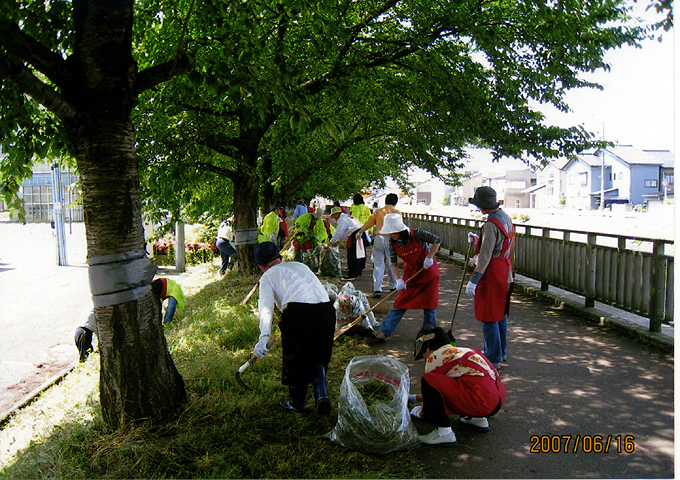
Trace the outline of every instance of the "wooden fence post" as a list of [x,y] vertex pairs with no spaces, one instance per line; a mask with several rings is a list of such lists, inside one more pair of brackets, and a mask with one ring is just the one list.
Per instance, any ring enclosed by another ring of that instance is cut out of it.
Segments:
[[596,273],[595,271],[596,257],[595,248],[597,235],[593,233],[588,233],[587,237],[586,256],[585,287],[585,307],[594,307],[595,299],[594,301],[595,295]]
[[665,273],[665,269],[660,268],[660,264],[664,251],[664,242],[658,240],[654,240],[653,245],[650,285],[649,314],[650,321],[649,326],[649,331],[654,332],[661,332],[661,322],[659,319],[659,288],[662,282],[662,272]]

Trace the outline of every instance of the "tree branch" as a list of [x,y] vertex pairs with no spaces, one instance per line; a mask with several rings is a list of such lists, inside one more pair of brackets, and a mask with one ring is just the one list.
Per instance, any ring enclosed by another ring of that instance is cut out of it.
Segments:
[[184,73],[192,68],[192,63],[190,58],[185,54],[180,52],[173,60],[148,68],[138,73],[133,90],[133,95],[138,95],[144,91],[162,83],[176,76]]
[[20,92],[31,97],[63,121],[73,118],[76,114],[76,108],[52,88],[40,80],[25,66],[11,63],[7,56],[0,52],[0,81],[8,81],[15,85]]
[[42,73],[56,84],[60,86],[67,85],[71,82],[72,76],[68,68],[65,60],[58,54],[54,52],[22,31],[17,24],[5,21],[0,22],[0,44],[5,52],[12,52],[12,54],[17,56],[24,62]]
[[196,165],[200,168],[204,168],[211,172],[218,174],[218,175],[226,177],[233,180],[233,179],[237,178],[237,172],[213,165],[213,164],[205,162],[197,162]]

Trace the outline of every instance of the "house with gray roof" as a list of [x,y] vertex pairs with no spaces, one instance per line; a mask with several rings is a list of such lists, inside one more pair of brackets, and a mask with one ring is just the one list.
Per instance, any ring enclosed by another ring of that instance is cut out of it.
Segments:
[[618,145],[604,149],[584,151],[566,163],[563,169],[566,180],[563,191],[566,205],[582,209],[598,209],[603,195],[605,207],[617,203],[641,204],[645,201],[664,194],[663,187],[664,180],[672,179],[672,152],[665,150],[640,150],[630,145]]

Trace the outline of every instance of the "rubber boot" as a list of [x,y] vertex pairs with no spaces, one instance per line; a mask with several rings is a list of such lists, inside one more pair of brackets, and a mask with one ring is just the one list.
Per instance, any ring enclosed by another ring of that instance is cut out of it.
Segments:
[[289,412],[298,413],[304,413],[304,406],[307,388],[306,384],[303,386],[289,386],[289,393],[290,399],[282,401],[279,405],[285,410]]
[[324,366],[316,366],[313,371],[314,395],[316,403],[316,410],[317,414],[328,414],[331,409],[330,399],[328,393],[325,370]]

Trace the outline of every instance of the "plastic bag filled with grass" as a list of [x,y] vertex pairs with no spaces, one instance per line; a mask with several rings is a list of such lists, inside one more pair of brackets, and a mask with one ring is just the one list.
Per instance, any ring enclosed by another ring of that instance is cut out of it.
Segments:
[[[336,312],[336,330],[350,323],[370,309],[370,305],[366,296],[363,292],[355,288],[351,282],[347,282],[339,291],[335,300],[334,305]],[[363,320],[346,332],[346,335],[354,335],[373,336],[374,331],[380,324],[376,321],[373,313],[369,312]]]
[[352,359],[346,369],[338,400],[338,416],[336,426],[325,436],[332,441],[347,448],[370,454],[384,454],[419,445],[417,430],[411,422],[407,404],[409,389],[409,371],[406,365],[390,357],[382,356],[359,356]]

